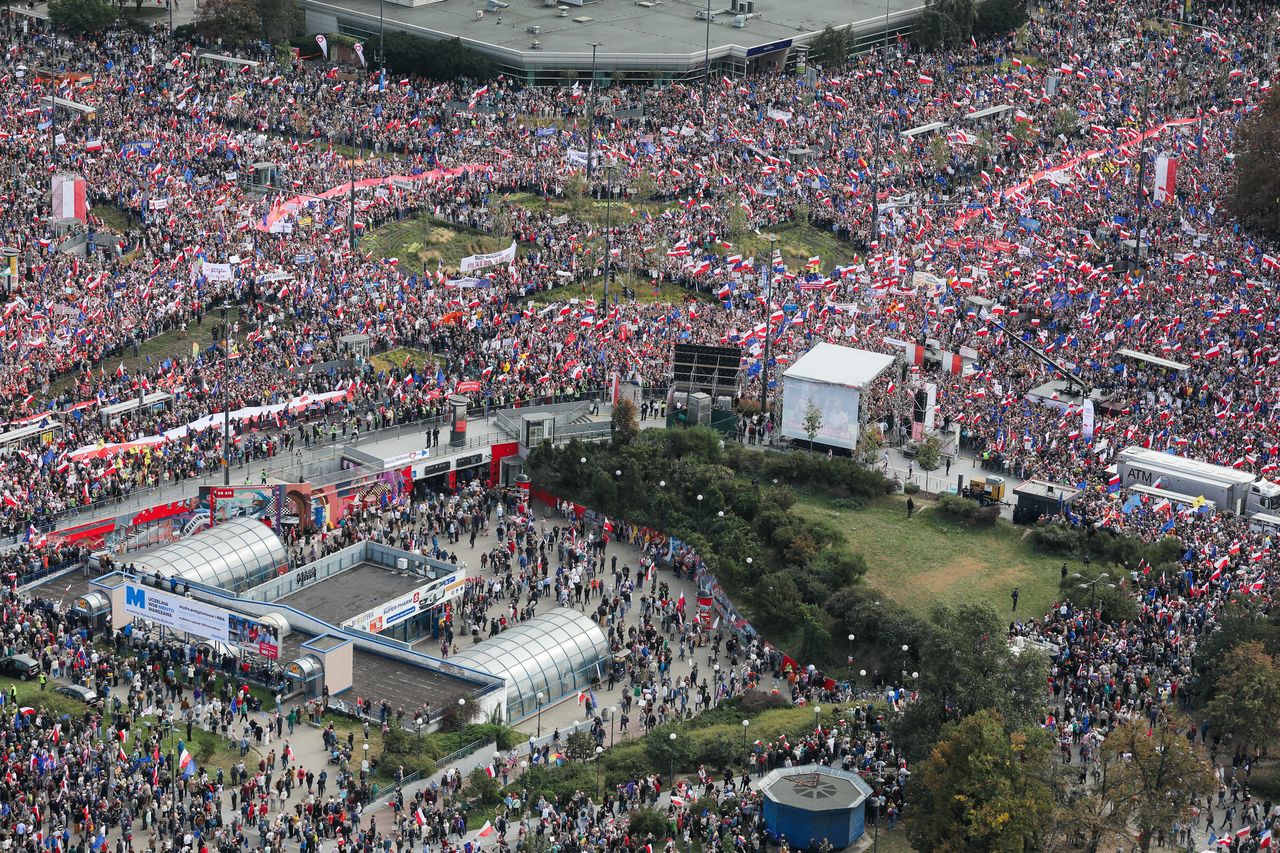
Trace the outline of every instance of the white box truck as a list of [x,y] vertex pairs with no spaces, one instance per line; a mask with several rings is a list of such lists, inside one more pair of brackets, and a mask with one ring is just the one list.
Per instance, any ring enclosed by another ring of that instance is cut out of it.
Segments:
[[1280,529],[1280,486],[1255,474],[1234,468],[1212,464],[1164,452],[1133,446],[1120,451],[1116,460],[1116,468],[1124,488],[1137,488],[1152,494],[1166,493],[1172,499],[1203,498],[1219,508],[1248,517],[1259,525]]

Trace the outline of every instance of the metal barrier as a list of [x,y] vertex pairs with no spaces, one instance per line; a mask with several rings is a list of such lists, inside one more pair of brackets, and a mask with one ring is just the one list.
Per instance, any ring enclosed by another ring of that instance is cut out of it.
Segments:
[[378,795],[373,801],[373,807],[380,803],[389,802],[398,794],[403,787],[417,781],[422,778],[421,771],[415,771],[406,775],[397,783],[394,782],[384,789]]
[[445,766],[469,755],[475,752],[485,744],[485,741],[477,740],[462,747],[458,750],[443,757],[437,762],[437,766]]

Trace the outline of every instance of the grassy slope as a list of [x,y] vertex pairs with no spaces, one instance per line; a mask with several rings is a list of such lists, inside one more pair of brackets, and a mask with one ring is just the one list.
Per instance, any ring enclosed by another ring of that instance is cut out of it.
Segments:
[[841,529],[850,548],[863,554],[869,566],[866,580],[889,598],[923,615],[937,602],[989,601],[1004,618],[1010,616],[1010,591],[1016,586],[1020,592],[1018,615],[1024,618],[1041,616],[1056,598],[1061,560],[1035,552],[1029,542],[1021,539],[1021,530],[1003,521],[993,528],[973,528],[937,514],[929,501],[916,497],[917,514],[908,522],[902,495],[885,498],[861,510],[840,510],[823,498],[805,496],[796,502],[796,511],[833,523]]
[[420,215],[401,220],[390,222],[372,231],[360,241],[361,252],[372,252],[374,257],[395,257],[411,271],[420,270],[424,259],[433,273],[437,256],[447,268],[456,270],[461,258],[471,254],[492,252],[509,245],[509,241],[434,220],[430,216]]
[[[834,265],[852,263],[856,253],[855,247],[850,243],[838,238],[828,230],[824,230],[806,223],[793,223],[776,228],[773,232],[778,239],[777,247],[781,252],[788,269],[794,272],[801,270],[810,257],[816,255],[821,258],[824,272],[830,270]],[[760,234],[751,233],[741,236],[735,243],[734,251],[746,257],[754,256],[761,262],[768,256],[769,240]]]
[[[15,679],[0,676],[0,690],[7,696],[11,687],[16,687],[19,706],[30,706],[38,709],[42,708],[59,715],[66,714],[81,715],[86,707],[76,700],[54,693],[56,682],[50,681],[45,691],[40,691],[37,681],[22,682]],[[233,749],[225,739],[194,727],[192,741],[188,748],[194,756],[212,754],[208,760],[200,763],[213,775],[220,768],[226,773],[240,760],[238,747]],[[154,723],[154,718],[146,717],[138,721],[131,732],[128,748],[131,752],[138,742],[137,738],[147,731],[149,723]],[[253,748],[245,759],[247,767],[254,765],[265,753]],[[174,749],[178,740],[185,740],[185,726],[180,725],[173,739]],[[201,744],[211,749],[211,754],[200,748]],[[167,736],[164,743],[164,749],[170,748]]]

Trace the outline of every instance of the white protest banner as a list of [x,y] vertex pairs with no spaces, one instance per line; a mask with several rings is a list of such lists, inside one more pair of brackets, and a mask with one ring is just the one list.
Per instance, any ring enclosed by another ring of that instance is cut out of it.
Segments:
[[202,273],[208,281],[229,282],[233,280],[232,264],[226,263],[211,263],[206,261],[202,263]]
[[507,249],[492,253],[468,256],[462,259],[459,266],[460,271],[465,273],[505,263],[510,263],[514,261],[516,254],[516,244],[514,240]]

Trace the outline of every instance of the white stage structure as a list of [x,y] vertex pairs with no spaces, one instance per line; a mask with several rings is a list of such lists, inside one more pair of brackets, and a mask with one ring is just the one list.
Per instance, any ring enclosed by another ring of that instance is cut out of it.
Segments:
[[859,435],[859,408],[862,391],[894,363],[895,356],[825,343],[817,344],[783,373],[783,411],[781,434],[789,438],[809,441],[804,422],[810,400],[822,411],[822,423],[813,443],[839,448],[854,449]]

